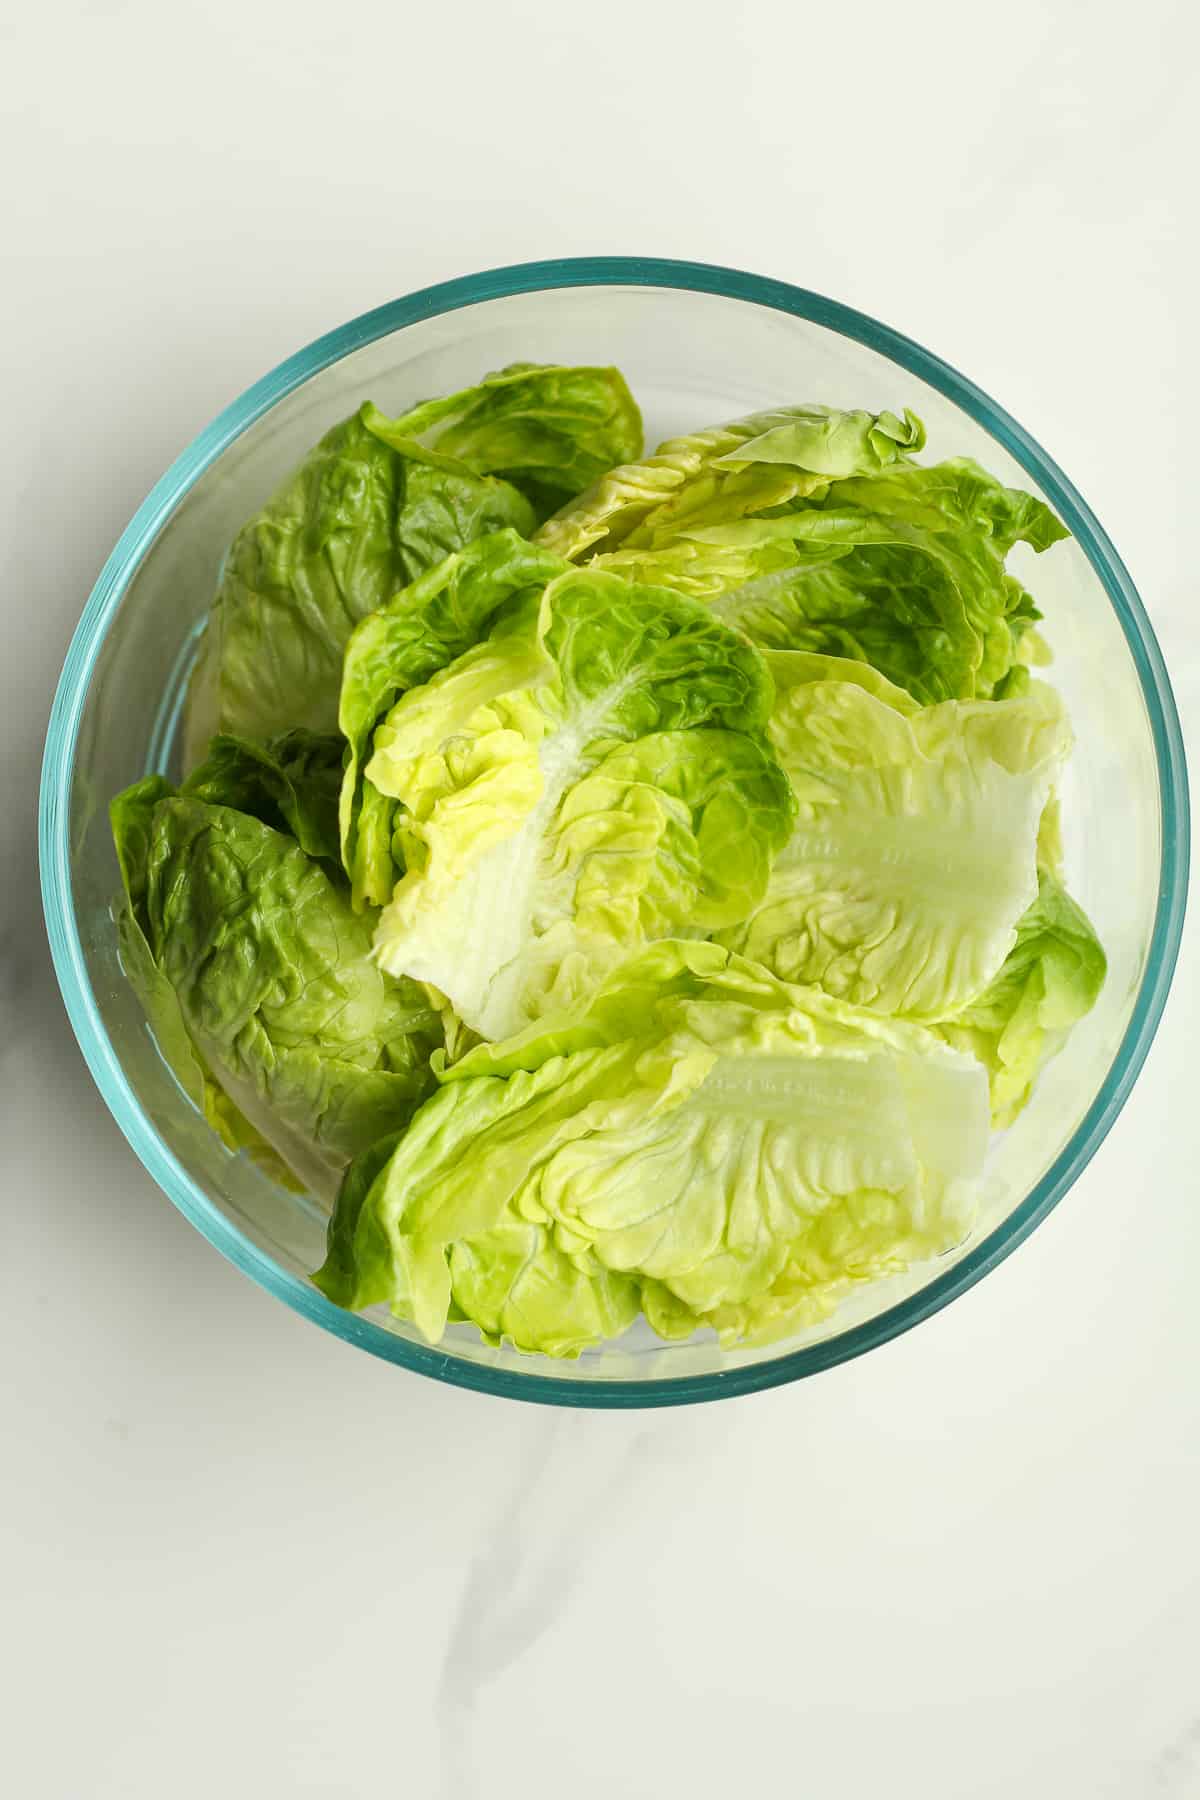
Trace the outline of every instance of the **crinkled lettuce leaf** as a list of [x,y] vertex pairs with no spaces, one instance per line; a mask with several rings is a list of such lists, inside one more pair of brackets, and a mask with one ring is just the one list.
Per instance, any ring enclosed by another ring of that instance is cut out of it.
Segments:
[[186,779],[180,791],[192,797],[249,814],[279,830],[290,833],[307,855],[340,864],[338,813],[343,771],[344,745],[341,736],[293,730],[263,744],[221,733],[211,742],[207,757]]
[[925,430],[915,415],[839,410],[817,405],[800,405],[757,413],[724,425],[664,441],[651,458],[612,469],[540,527],[537,541],[571,561],[620,549],[660,551],[697,525],[722,525],[827,491],[829,484],[853,475],[877,473],[923,446]]
[[207,1113],[206,1090],[211,1078],[187,1033],[174,990],[158,968],[146,936],[149,927],[146,909],[147,869],[154,814],[159,801],[172,795],[175,789],[164,778],[155,776],[144,779],[116,796],[110,807],[110,819],[123,881],[123,895],[115,910],[121,964],[143,1007],[160,1052],[189,1099],[198,1109]]
[[353,626],[422,573],[482,535],[509,528],[528,536],[541,516],[614,462],[641,452],[641,418],[619,371],[519,364],[454,395],[425,402],[393,419],[369,403],[329,432],[263,509],[242,528],[230,549],[189,692],[185,755],[189,766],[200,759],[216,732],[267,739],[294,727],[329,733],[336,723],[342,654]]
[[1037,844],[1043,813],[1071,741],[1065,712],[1055,691],[1037,682],[1023,699],[948,703],[916,710],[854,679],[829,679],[830,661],[780,652],[769,659],[779,692],[769,732],[797,797],[799,812],[792,838],[777,856],[764,898],[750,917],[721,940],[788,980],[814,983],[838,997],[881,1012],[929,1020],[943,1018],[975,1000],[996,976],[1015,943],[1019,922],[1037,895]]
[[113,909],[121,966],[145,1013],[157,1049],[188,1099],[232,1152],[244,1151],[276,1183],[302,1193],[304,1185],[257,1129],[235,1107],[213,1077],[186,1028],[176,993],[156,962],[147,938],[146,871],[153,812],[159,800],[175,792],[162,776],[145,778],[115,797],[109,811],[125,890]]
[[371,430],[385,442],[402,445],[412,439],[457,461],[477,475],[499,475],[525,493],[541,517],[590,485],[608,469],[641,454],[643,439],[641,414],[623,377],[616,368],[515,363],[487,377],[475,387],[425,402],[392,420],[370,405],[362,415]]
[[971,458],[958,457],[934,465],[894,464],[879,475],[863,472],[852,477],[838,489],[836,506],[852,506],[873,514],[901,517],[914,527],[938,534],[965,532],[989,543],[994,555],[1001,560],[1020,542],[1039,553],[1070,535],[1065,527],[1045,502],[1023,490],[1006,487]]
[[1003,486],[969,458],[924,467],[911,459],[925,439],[917,419],[799,407],[752,418],[666,443],[653,458],[611,474],[541,527],[539,542],[642,584],[663,585],[715,604],[721,615],[765,647],[805,650],[865,660],[924,702],[1012,694],[1026,681],[1021,642],[1040,616],[1030,595],[1005,568],[1005,557],[1019,541],[1040,552],[1067,534],[1052,512],[1036,496]]
[[1017,925],[1016,941],[995,978],[970,1005],[937,1027],[948,1043],[977,1057],[989,1073],[993,1124],[998,1130],[1010,1126],[1028,1101],[1040,1070],[1062,1047],[1071,1029],[1096,1004],[1106,975],[1106,958],[1090,921],[1053,873],[1043,867],[1039,872],[1037,897]]
[[1030,594],[1005,568],[1005,557],[1017,541],[1041,551],[1067,534],[1050,510],[1032,495],[1004,487],[967,458],[928,467],[900,464],[878,476],[846,480],[826,502],[722,532],[705,532],[689,547],[696,556],[719,559],[735,548],[748,562],[759,557],[763,571],[740,588],[729,584],[714,602],[718,613],[764,646],[817,651],[866,661],[926,704],[953,698],[1000,697],[1024,685],[1026,661],[1041,658],[1041,643],[1021,644],[1040,616]]
[[189,765],[199,760],[218,731],[261,740],[297,727],[324,734],[335,729],[343,650],[354,625],[424,570],[483,534],[508,527],[527,534],[534,526],[533,509],[519,490],[409,441],[385,443],[358,413],[331,429],[263,509],[242,527],[228,553],[189,689],[185,750]]
[[289,836],[247,814],[174,791],[156,776],[119,795],[111,813],[129,908],[122,948],[164,1054],[195,1101],[234,1147],[252,1147],[265,1140],[302,1183],[317,1193],[331,1196],[349,1159],[406,1120],[430,1085],[429,1058],[440,1037],[436,1016],[421,989],[381,972],[370,957],[370,923],[356,915],[341,884]]
[[536,597],[567,566],[562,560],[534,547],[512,530],[486,535],[420,576],[357,626],[346,647],[339,703],[339,725],[348,746],[340,800],[341,853],[357,905],[383,906],[390,897],[396,880],[395,800],[376,789],[364,774],[375,732],[401,694],[422,684],[473,646],[491,627],[498,613],[523,596]]
[[528,1030],[505,1044],[480,1046],[451,1068],[387,1158],[350,1172],[331,1223],[329,1259],[315,1279],[338,1303],[356,1308],[384,1301],[436,1342],[452,1309],[523,1349],[568,1355],[607,1336],[643,1302],[651,1322],[671,1335],[712,1324],[728,1343],[759,1327],[762,1306],[777,1328],[781,1283],[793,1318],[829,1305],[851,1285],[951,1247],[965,1232],[988,1132],[986,1075],[920,1026],[878,1018],[809,989],[790,986],[713,944],[663,942],[623,965],[579,1016]]
[[398,701],[376,730],[366,776],[374,790],[398,803],[395,831],[401,875],[379,922],[374,949],[382,967],[427,982],[447,997],[465,1024],[486,1038],[505,1037],[539,1015],[580,1006],[613,964],[654,938],[711,932],[744,916],[765,889],[772,855],[788,836],[792,807],[790,789],[763,735],[772,697],[763,657],[704,609],[666,591],[638,588],[607,574],[571,570],[506,614],[486,639]]

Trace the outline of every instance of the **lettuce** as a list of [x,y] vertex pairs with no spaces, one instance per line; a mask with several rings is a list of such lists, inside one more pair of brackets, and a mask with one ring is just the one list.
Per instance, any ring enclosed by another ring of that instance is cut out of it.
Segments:
[[[1014,673],[1024,662],[1023,640],[1040,616],[1031,596],[1005,568],[1004,559],[1017,541],[1042,551],[1065,534],[1055,516],[1035,497],[1003,487],[971,462],[962,459],[932,467],[898,466],[875,478],[847,479],[829,502],[742,528],[742,554],[757,555],[766,573],[719,596],[716,611],[765,646],[822,652],[865,660],[923,702],[992,697],[1012,690]],[[719,533],[708,533],[697,546],[701,552],[717,552]],[[768,554],[792,562],[771,572]]]
[[531,506],[514,487],[442,461],[413,443],[402,451],[380,440],[358,414],[332,429],[262,511],[241,528],[229,552],[189,689],[186,731],[188,761],[199,760],[215,732],[265,739],[295,727],[327,733],[336,727],[342,655],[352,628],[419,572],[484,532],[509,527],[528,532],[535,522]]
[[168,1061],[188,1093],[233,1148],[270,1149],[303,1185],[331,1197],[349,1159],[407,1119],[430,1085],[429,1059],[440,1038],[435,1014],[419,988],[384,975],[370,958],[370,924],[356,915],[338,881],[291,838],[252,815],[175,791],[154,776],[117,796],[111,816],[126,892],[120,933],[126,969],[141,995]]
[[1040,616],[1031,597],[1003,565],[1018,541],[1041,552],[1066,534],[1050,509],[1032,495],[1005,487],[967,458],[925,467],[911,460],[925,439],[919,420],[806,407],[765,414],[664,444],[647,462],[615,471],[541,527],[538,541],[573,560],[583,557],[632,581],[670,587],[714,604],[720,616],[765,647],[811,651],[865,660],[923,701],[997,696],[1022,660],[1021,641]]
[[541,516],[590,485],[612,466],[641,454],[643,433],[640,412],[619,370],[611,367],[580,367],[516,363],[455,394],[423,403],[398,418],[388,419],[372,405],[364,409],[363,420],[379,438],[402,448],[413,440],[459,462],[476,475],[498,475],[523,491]]
[[222,733],[213,739],[205,761],[185,781],[180,792],[207,802],[246,812],[277,829],[291,834],[305,853],[338,866],[341,857],[338,818],[343,766],[343,743],[339,736],[294,730],[263,744]]
[[619,548],[658,550],[697,527],[726,524],[827,490],[830,483],[858,474],[877,473],[922,446],[925,432],[916,416],[840,411],[821,406],[799,406],[758,413],[723,426],[668,440],[646,461],[615,468],[541,526],[537,541],[556,553],[576,561],[585,553],[612,554]]
[[994,980],[966,1007],[936,1028],[951,1045],[976,1056],[989,1073],[993,1124],[999,1130],[1011,1124],[1027,1102],[1040,1070],[1062,1047],[1071,1029],[1089,1012],[1099,996],[1106,974],[1106,957],[1089,920],[1052,872],[1043,867],[1039,872],[1037,897],[1017,924],[1015,942]]
[[550,1354],[572,1354],[629,1323],[641,1303],[668,1335],[710,1324],[729,1342],[827,1309],[849,1286],[950,1247],[966,1230],[988,1131],[986,1076],[919,1026],[884,1020],[804,988],[791,987],[715,945],[663,942],[628,962],[570,1022],[532,1028],[506,1045],[480,1047],[454,1066],[386,1156],[350,1173],[331,1223],[329,1257],[315,1280],[338,1303],[357,1308],[384,1301],[436,1342],[453,1308],[493,1338]]
[[145,907],[147,857],[154,811],[159,800],[175,792],[162,777],[149,777],[119,794],[109,807],[114,839],[125,889],[114,910],[121,966],[140,1001],[159,1052],[184,1093],[231,1151],[245,1150],[256,1164],[283,1186],[303,1192],[304,1185],[262,1135],[233,1106],[215,1080],[188,1033],[174,989],[158,967],[148,941]]
[[188,763],[199,760],[216,732],[265,739],[295,727],[327,733],[336,727],[342,656],[352,628],[417,576],[482,535],[507,528],[529,535],[540,513],[619,457],[637,453],[641,445],[641,419],[620,375],[614,370],[517,365],[469,389],[390,419],[369,403],[326,435],[268,504],[241,529],[230,550],[190,686],[186,732]]
[[834,663],[783,652],[769,658],[779,692],[770,734],[799,801],[794,835],[776,858],[766,893],[755,911],[721,940],[788,980],[815,983],[836,996],[877,1011],[929,1020],[943,1019],[974,1000],[996,976],[1016,941],[1018,922],[1037,896],[1037,844],[1043,813],[1071,742],[1065,714],[1055,691],[1037,682],[1024,697],[1002,701],[950,702],[918,710],[856,680],[828,679]]
[[346,647],[339,704],[339,725],[349,748],[339,802],[340,850],[357,905],[382,906],[391,896],[395,880],[395,802],[368,781],[365,771],[376,729],[402,694],[422,684],[474,645],[488,631],[496,615],[520,596],[536,597],[567,565],[560,559],[535,548],[510,530],[484,536],[406,587],[354,629]]
[[640,412],[617,369],[519,363],[390,418],[370,402],[327,434],[231,545],[189,690],[182,785],[150,776],[113,801],[121,959],[179,1084],[223,1140],[282,1182],[333,1203],[319,1288],[346,1308],[386,1305],[435,1343],[453,1322],[529,1353],[572,1357],[644,1319],[665,1340],[711,1331],[722,1345],[769,1343],[822,1321],[852,1288],[947,1252],[969,1232],[990,1130],[1009,1126],[1105,980],[1104,949],[1065,885],[1059,796],[1072,733],[1061,700],[1035,673],[1050,663],[1036,600],[1008,565],[1014,549],[1047,552],[1065,533],[1047,506],[964,458],[923,464],[924,428],[916,415],[793,404],[671,439],[644,456]]
[[374,951],[382,967],[426,982],[447,997],[466,1025],[487,1038],[506,1036],[544,1013],[580,1005],[612,966],[654,938],[711,932],[742,919],[765,890],[773,853],[788,837],[792,814],[791,789],[763,736],[772,689],[762,657],[703,609],[663,590],[641,589],[602,573],[572,570],[507,612],[482,641],[422,685],[404,693],[375,731],[366,777],[374,791],[396,802],[400,877],[379,922]]

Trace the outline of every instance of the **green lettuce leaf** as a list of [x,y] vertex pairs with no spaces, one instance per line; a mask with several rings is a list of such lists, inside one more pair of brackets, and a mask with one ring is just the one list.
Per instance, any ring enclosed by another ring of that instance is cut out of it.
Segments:
[[147,777],[117,796],[110,807],[110,818],[124,885],[123,896],[113,909],[121,966],[143,1008],[156,1047],[184,1093],[230,1150],[243,1152],[278,1184],[302,1192],[304,1186],[261,1133],[241,1114],[218,1085],[188,1033],[175,991],[156,963],[147,938],[146,877],[151,828],[157,802],[175,791],[163,777]]
[[541,1224],[529,1222],[510,1210],[494,1227],[468,1243],[456,1243],[449,1248],[448,1259],[454,1315],[476,1324],[487,1342],[498,1345],[505,1341],[555,1357],[575,1356],[588,1347],[620,1336],[635,1321],[641,1306],[639,1284],[633,1277],[610,1270],[588,1253],[563,1251]]
[[643,463],[616,470],[546,523],[537,536],[547,547],[638,583],[665,586],[717,605],[720,615],[765,647],[813,651],[865,660],[923,701],[1012,695],[1025,684],[1021,640],[1040,616],[1029,593],[1005,569],[1006,554],[1021,541],[1039,552],[1067,534],[1052,512],[1035,496],[1005,487],[967,458],[924,468],[910,457],[925,441],[917,419],[794,407],[669,442]]
[[1000,561],[1020,542],[1039,553],[1069,536],[1067,529],[1043,501],[1023,490],[1007,488],[971,458],[959,457],[933,465],[895,464],[878,475],[867,473],[854,476],[838,489],[836,505],[857,507],[869,513],[901,517],[912,526],[935,533],[966,534],[987,542]]
[[528,533],[535,519],[526,498],[505,482],[481,476],[410,441],[402,446],[383,443],[359,413],[330,430],[269,503],[242,528],[230,549],[189,690],[185,748],[189,764],[201,759],[213,734],[224,732],[251,738],[269,738],[296,727],[324,734],[335,729],[343,650],[353,626],[421,572],[480,535],[508,527]]
[[242,1114],[217,1083],[187,1033],[175,991],[155,963],[148,943],[130,907],[124,903],[115,912],[121,965],[142,1006],[159,1052],[187,1097],[231,1151],[243,1152],[277,1184],[302,1193],[305,1186],[265,1137]]
[[999,1130],[1011,1124],[1026,1104],[1040,1070],[1061,1049],[1071,1029],[1095,1004],[1106,976],[1106,958],[1090,922],[1053,873],[1040,869],[1037,897],[1018,923],[1015,943],[991,984],[966,1008],[937,1028],[950,1045],[975,1055],[987,1069],[990,1081],[993,1124]]
[[263,744],[223,734],[213,739],[204,763],[194,769],[182,785],[181,792],[197,799],[249,814],[276,829],[290,833],[307,855],[340,864],[338,813],[345,750],[342,737],[295,730]]
[[153,817],[159,801],[174,791],[162,777],[149,777],[119,794],[110,806],[110,819],[125,892],[114,912],[122,967],[143,1007],[160,1053],[193,1105],[207,1113],[206,1096],[211,1077],[188,1035],[174,990],[157,966],[147,940],[146,881]]
[[813,404],[761,412],[719,427],[667,440],[646,460],[613,468],[541,527],[537,540],[556,553],[575,561],[588,552],[605,555],[620,548],[660,550],[696,525],[722,525],[826,491],[830,484],[853,475],[876,473],[924,445],[924,428],[913,414],[846,412]]
[[829,663],[781,652],[770,659],[779,692],[770,734],[798,799],[799,815],[791,840],[777,858],[761,905],[721,940],[787,980],[815,983],[831,994],[885,1014],[941,1019],[975,1000],[996,975],[1016,942],[1018,923],[1037,895],[1037,843],[1042,814],[1071,742],[1066,716],[1054,690],[1036,683],[1025,698],[996,702],[951,702],[915,711],[869,690],[860,679],[828,680]]
[[803,705],[810,697],[796,695],[795,690],[813,683],[848,683],[906,717],[913,717],[923,709],[907,690],[890,681],[870,664],[819,652],[768,649],[764,651],[764,659],[772,676],[776,693],[776,716],[771,724],[773,731],[781,728],[786,714],[799,702]]
[[667,592],[638,588],[606,574],[572,570],[504,616],[490,636],[424,684],[403,695],[376,731],[367,776],[375,790],[399,803],[395,832],[404,873],[380,919],[374,947],[381,966],[426,982],[446,996],[464,1023],[485,1037],[505,1037],[535,1016],[580,1005],[613,963],[657,937],[711,932],[744,916],[765,889],[772,854],[788,836],[792,806],[789,786],[762,736],[772,690],[762,657],[703,609]]
[[1021,644],[1040,616],[1029,593],[1006,571],[1004,558],[1018,541],[1040,552],[1067,534],[1045,504],[1028,494],[1004,487],[967,458],[928,467],[900,463],[876,476],[849,478],[824,499],[776,518],[747,521],[738,527],[698,532],[683,550],[718,571],[737,556],[751,573],[741,587],[726,579],[715,603],[717,613],[766,647],[815,651],[866,661],[923,702],[1008,696],[1025,685],[1025,661],[1041,659],[1040,643]]
[[350,1173],[331,1224],[330,1256],[315,1280],[338,1303],[356,1308],[384,1301],[436,1342],[452,1309],[521,1348],[565,1355],[609,1335],[642,1296],[650,1322],[674,1335],[707,1323],[732,1340],[786,1280],[793,1313],[831,1304],[850,1285],[948,1248],[964,1234],[987,1139],[987,1089],[982,1068],[918,1026],[876,1018],[808,989],[789,986],[712,944],[664,942],[625,964],[577,1019],[532,1027],[506,1044],[480,1046],[453,1067],[384,1162]]
[[456,460],[477,475],[499,475],[523,491],[541,516],[588,486],[613,466],[640,455],[643,441],[641,414],[620,372],[614,368],[516,363],[453,395],[428,401],[392,420],[373,407],[365,408],[362,418],[382,441],[402,446],[411,439]]
[[366,780],[364,773],[375,731],[401,694],[428,681],[435,673],[469,649],[488,631],[498,613],[523,595],[535,596],[566,567],[562,560],[532,546],[512,530],[487,535],[436,565],[359,624],[347,643],[339,701],[339,725],[349,748],[340,799],[341,854],[357,905],[384,905],[395,884],[395,802]]
[[189,689],[185,761],[197,763],[218,731],[261,740],[297,727],[324,734],[335,727],[343,650],[353,627],[426,570],[485,534],[507,528],[528,536],[540,516],[613,463],[641,452],[641,416],[617,370],[521,364],[487,377],[476,387],[423,404],[392,420],[369,403],[330,431],[265,507],[240,530],[229,553]]
[[129,908],[122,949],[163,1053],[188,1092],[233,1148],[270,1145],[300,1181],[317,1194],[332,1194],[349,1159],[405,1121],[430,1085],[429,1057],[439,1038],[436,1016],[421,990],[383,974],[370,958],[370,923],[355,914],[341,886],[290,838],[255,817],[173,791],[157,777],[119,795],[111,813]]
[[110,823],[127,905],[140,930],[145,934],[149,929],[147,909],[147,886],[150,850],[156,809],[160,801],[174,796],[175,789],[165,777],[154,775],[144,778],[122,791],[111,801],[109,811]]

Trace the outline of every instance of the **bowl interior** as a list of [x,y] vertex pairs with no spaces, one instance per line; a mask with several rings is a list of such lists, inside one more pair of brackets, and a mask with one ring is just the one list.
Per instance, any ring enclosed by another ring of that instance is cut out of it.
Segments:
[[1164,844],[1156,732],[1138,660],[1103,584],[1078,541],[1012,562],[1041,605],[1056,663],[1050,673],[1070,707],[1078,744],[1062,792],[1069,885],[1093,918],[1110,959],[1103,999],[1048,1070],[1018,1125],[992,1143],[977,1232],[949,1256],[859,1292],[827,1323],[782,1345],[729,1353],[702,1339],[666,1347],[640,1326],[619,1344],[566,1364],[485,1347],[468,1327],[453,1327],[437,1353],[381,1310],[355,1321],[327,1304],[305,1281],[322,1257],[325,1219],[318,1205],[286,1193],[221,1145],[186,1101],[160,1057],[119,963],[110,907],[120,884],[105,811],[111,795],[149,770],[175,771],[183,686],[231,535],[326,429],[369,397],[391,413],[515,360],[616,362],[626,374],[646,414],[647,442],[772,404],[805,399],[873,409],[912,407],[928,425],[928,457],[970,454],[1004,480],[1061,501],[1048,479],[1041,488],[998,438],[930,380],[829,324],[729,295],[627,281],[508,293],[386,328],[314,372],[286,365],[275,387],[290,389],[245,424],[267,396],[261,393],[217,434],[232,439],[213,459],[202,445],[158,489],[111,563],[71,653],[47,754],[47,907],[68,1005],[110,1105],[151,1171],[208,1235],[251,1272],[315,1318],[376,1351],[474,1385],[583,1401],[706,1396],[822,1366],[873,1335],[889,1335],[925,1310],[952,1270],[1021,1234],[1076,1171],[1107,1124],[1094,1103],[1108,1082],[1107,1114],[1120,1102],[1112,1074],[1139,1001],[1155,930]]

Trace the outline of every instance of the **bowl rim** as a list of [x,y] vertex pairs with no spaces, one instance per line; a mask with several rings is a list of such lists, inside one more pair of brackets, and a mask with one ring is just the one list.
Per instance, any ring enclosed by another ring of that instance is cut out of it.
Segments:
[[[123,532],[96,581],[70,644],[50,714],[40,787],[39,850],[43,903],[54,966],[72,1027],[97,1086],[120,1129],[151,1176],[197,1229],[240,1270],[325,1330],[386,1360],[462,1387],[522,1400],[581,1407],[640,1407],[709,1401],[775,1387],[845,1362],[908,1331],[967,1290],[1011,1253],[1051,1211],[1088,1164],[1120,1112],[1146,1057],[1164,1006],[1179,948],[1186,904],[1189,840],[1188,786],[1181,727],[1163,658],[1136,588],[1109,538],[1078,491],[1047,453],[1002,407],[948,363],[889,326],[825,296],[772,278],[711,264],[653,257],[601,256],[534,261],[493,269],[428,286],[373,309],[316,339],[249,387],[199,434],[156,483]],[[1106,591],[1130,648],[1149,718],[1158,772],[1162,852],[1158,901],[1145,968],[1127,1028],[1099,1090],[1068,1142],[1021,1204],[950,1269],[914,1295],[840,1335],[757,1363],[706,1373],[632,1380],[543,1374],[470,1361],[440,1348],[410,1342],[334,1305],[309,1283],[282,1268],[223,1215],[168,1149],[134,1094],[104,1027],[86,970],[74,909],[70,867],[69,804],[80,723],[97,657],[128,584],[156,537],[187,491],[234,440],[294,389],[349,354],[413,323],[484,301],[579,286],[677,289],[737,300],[807,320],[871,348],[941,392],[996,439],[1037,483],[1072,532]]]

